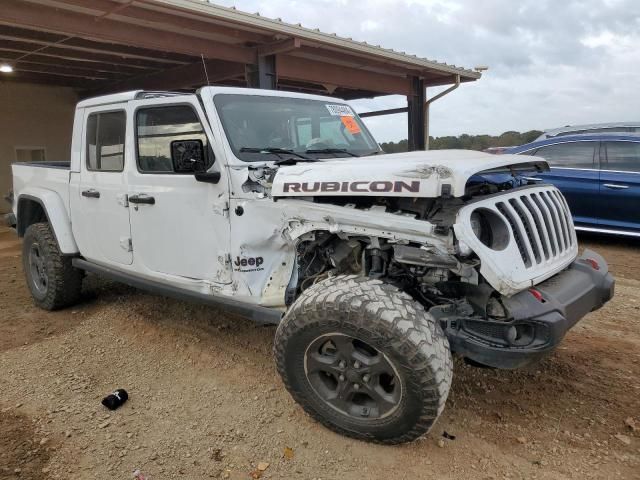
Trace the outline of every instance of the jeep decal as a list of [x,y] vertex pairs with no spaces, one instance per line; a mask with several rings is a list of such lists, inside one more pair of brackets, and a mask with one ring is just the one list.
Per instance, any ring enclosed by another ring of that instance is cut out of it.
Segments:
[[339,192],[343,193],[352,192],[358,193],[371,192],[379,193],[396,192],[400,192],[404,191],[418,193],[420,189],[420,181],[413,181],[409,182],[401,181],[364,181],[342,182],[329,181],[327,182],[284,182],[283,189],[284,193],[291,192],[301,193],[302,192]]
[[265,269],[261,266],[264,262],[263,257],[243,257],[237,256],[233,263],[235,271],[244,272],[248,272],[261,271]]

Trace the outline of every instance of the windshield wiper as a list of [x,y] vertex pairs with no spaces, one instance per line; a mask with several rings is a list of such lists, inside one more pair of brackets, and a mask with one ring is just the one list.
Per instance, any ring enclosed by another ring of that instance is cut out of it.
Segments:
[[325,148],[321,149],[309,149],[304,152],[310,154],[336,154],[343,153],[349,155],[353,157],[358,157],[360,156],[345,149],[339,148]]
[[272,147],[263,148],[253,147],[242,147],[239,152],[260,153],[269,153],[274,154],[279,156],[286,155],[292,155],[301,159],[314,161],[312,160],[316,160],[296,152],[292,150],[280,148]]

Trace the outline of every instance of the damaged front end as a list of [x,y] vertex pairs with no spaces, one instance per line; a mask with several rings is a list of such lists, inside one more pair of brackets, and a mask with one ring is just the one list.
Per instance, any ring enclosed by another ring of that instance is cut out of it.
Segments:
[[[452,349],[473,362],[501,368],[515,368],[535,360],[555,347],[567,330],[587,311],[598,308],[612,296],[613,280],[604,267],[600,272],[585,271],[577,253],[577,244],[570,214],[561,194],[552,186],[540,184],[533,175],[549,168],[543,160],[529,157],[511,164],[506,156],[482,156],[484,170],[473,167],[471,159],[483,154],[457,153],[449,164],[425,164],[413,156],[394,163],[376,158],[363,163],[354,159],[252,169],[242,188],[273,199],[282,213],[282,237],[295,251],[288,284],[283,287],[284,306],[290,306],[304,290],[324,279],[344,274],[377,278],[408,293],[436,317],[449,338]],[[544,292],[540,299],[528,290],[534,287]],[[579,292],[571,290],[571,282],[577,282]],[[577,306],[570,296],[580,301]]]

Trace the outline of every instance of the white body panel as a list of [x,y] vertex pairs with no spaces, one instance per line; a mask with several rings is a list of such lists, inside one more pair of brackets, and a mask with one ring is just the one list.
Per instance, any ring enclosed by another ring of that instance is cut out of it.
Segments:
[[[344,196],[343,183],[349,196],[439,197],[444,192],[453,197],[462,197],[468,178],[481,171],[540,160],[522,156],[494,155],[465,151],[415,152],[281,166],[265,192],[242,188],[257,167],[274,167],[274,162],[243,162],[233,154],[214,104],[214,95],[227,93],[267,96],[283,96],[328,100],[335,104],[337,99],[276,91],[204,87],[199,94],[144,98],[136,91],[85,100],[78,105],[74,127],[70,170],[14,165],[15,198],[29,194],[46,204],[48,214],[63,253],[82,255],[86,260],[150,280],[201,293],[231,296],[243,302],[285,309],[285,290],[291,279],[296,255],[296,243],[307,233],[320,230],[344,236],[367,236],[387,239],[391,243],[414,242],[446,255],[456,254],[453,235],[436,234],[434,225],[406,214],[387,213],[383,207],[362,209],[310,201],[326,181],[332,185],[323,194]],[[210,170],[221,174],[218,184],[199,182],[190,174],[148,174],[138,170],[135,125],[136,110],[143,107],[178,104],[190,104],[199,117],[216,159]],[[576,256],[573,248],[537,269],[523,269],[516,260],[517,248],[512,245],[504,252],[491,252],[473,238],[466,208],[461,209],[453,229],[481,257],[481,273],[500,292],[508,296],[556,273]],[[85,167],[84,125],[90,112],[126,110],[125,162],[123,172],[90,172]],[[127,201],[132,195],[154,196],[155,205],[134,205]],[[100,190],[100,198],[87,198],[81,193],[89,189]],[[288,183],[300,184],[299,191],[292,190]]]
[[[52,227],[62,253],[67,254],[76,254],[79,250],[72,232],[69,211],[69,170],[64,168],[54,168],[28,165],[13,164],[12,167],[15,199],[28,198],[38,201],[45,210]],[[18,207],[19,201],[15,201],[14,214],[18,217],[20,213]]]

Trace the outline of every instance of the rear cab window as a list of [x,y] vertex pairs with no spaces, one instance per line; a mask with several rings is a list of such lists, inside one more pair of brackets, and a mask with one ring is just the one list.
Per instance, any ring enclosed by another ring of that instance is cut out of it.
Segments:
[[126,128],[126,113],[123,111],[112,111],[110,112],[102,112],[90,114],[87,119],[86,132],[86,167],[88,171],[122,172],[124,167],[124,151]]

